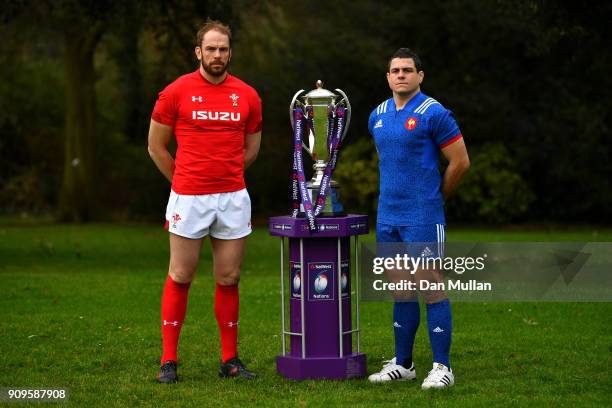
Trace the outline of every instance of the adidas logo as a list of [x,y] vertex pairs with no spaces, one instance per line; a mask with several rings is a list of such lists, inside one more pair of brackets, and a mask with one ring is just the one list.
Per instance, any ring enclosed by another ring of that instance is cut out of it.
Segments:
[[435,333],[440,333],[444,332],[443,328],[442,330],[439,326],[437,327],[432,331]]
[[379,119],[376,123],[374,127],[374,129],[378,128],[382,128],[383,126],[382,119]]
[[394,322],[393,326],[397,328],[401,328],[402,327],[398,322]]

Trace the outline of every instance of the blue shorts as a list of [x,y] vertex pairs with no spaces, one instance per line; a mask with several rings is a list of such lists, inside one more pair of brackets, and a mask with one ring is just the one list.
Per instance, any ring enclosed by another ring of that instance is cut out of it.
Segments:
[[445,224],[435,224],[415,226],[397,226],[377,223],[376,228],[376,239],[377,243],[404,243],[408,244],[417,243],[420,245],[409,245],[407,250],[412,256],[439,257],[443,257],[445,236]]

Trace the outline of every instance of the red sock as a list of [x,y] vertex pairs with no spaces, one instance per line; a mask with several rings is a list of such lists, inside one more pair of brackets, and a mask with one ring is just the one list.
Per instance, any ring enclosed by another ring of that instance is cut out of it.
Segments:
[[176,282],[168,275],[164,289],[162,299],[161,315],[162,321],[163,354],[161,360],[161,364],[169,360],[178,361],[177,356],[178,341],[180,332],[186,313],[189,287],[190,283],[181,284]]
[[238,285],[224,286],[217,283],[215,293],[215,315],[219,326],[222,351],[222,362],[225,362],[232,358],[237,356],[237,342],[239,306],[239,298]]

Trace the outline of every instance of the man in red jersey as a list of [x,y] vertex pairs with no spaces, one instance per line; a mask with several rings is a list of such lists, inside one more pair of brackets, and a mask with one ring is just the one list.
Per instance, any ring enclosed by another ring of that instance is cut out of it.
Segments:
[[[188,290],[196,272],[203,238],[210,234],[213,259],[213,274],[216,281],[215,300],[215,315],[219,326],[222,350],[220,376],[253,378],[255,374],[245,369],[237,354],[237,333],[239,302],[238,285],[246,238],[251,233],[250,214],[250,199],[244,183],[244,169],[254,162],[260,148],[262,115],[260,98],[255,90],[227,72],[231,56],[231,30],[225,25],[216,21],[209,21],[198,31],[195,54],[201,65],[196,71],[182,76],[169,85],[160,93],[153,112],[148,138],[148,149],[151,157],[161,172],[173,184],[166,212],[166,225],[170,233],[170,257],[169,270],[162,298],[162,324],[163,350],[158,381],[164,383],[177,382],[177,351],[179,334],[186,313]],[[167,146],[174,133],[178,147],[175,159],[169,152]]]

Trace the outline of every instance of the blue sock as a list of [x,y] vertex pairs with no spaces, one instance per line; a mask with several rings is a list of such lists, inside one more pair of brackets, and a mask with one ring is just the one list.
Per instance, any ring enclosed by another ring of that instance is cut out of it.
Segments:
[[449,358],[452,330],[452,317],[449,299],[446,299],[437,303],[426,305],[427,313],[427,321],[429,337],[433,355],[434,362],[443,364],[450,368]]
[[394,323],[395,345],[396,364],[403,365],[408,369],[412,363],[412,356],[415,336],[420,322],[420,308],[417,300],[405,302],[395,302],[393,311]]

